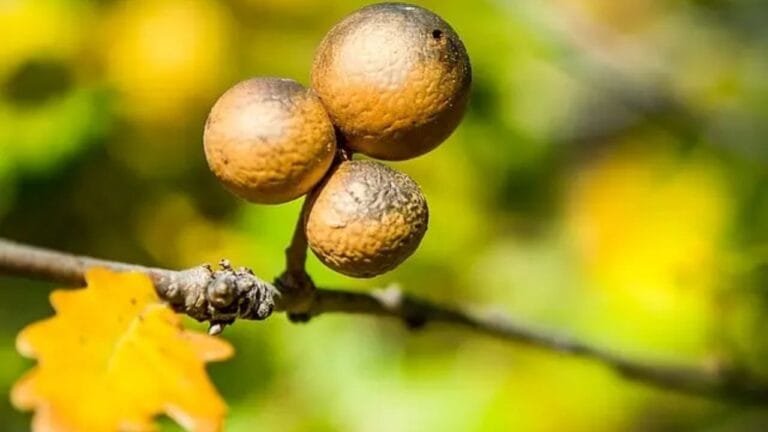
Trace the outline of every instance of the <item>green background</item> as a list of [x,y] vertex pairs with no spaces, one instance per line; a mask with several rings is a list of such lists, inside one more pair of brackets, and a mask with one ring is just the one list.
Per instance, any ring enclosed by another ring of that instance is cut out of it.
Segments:
[[[366,290],[397,284],[408,292],[445,303],[504,311],[519,320],[579,338],[641,360],[675,362],[697,366],[735,364],[767,376],[768,283],[768,11],[761,0],[559,0],[437,1],[419,2],[444,17],[460,34],[471,57],[474,75],[471,104],[462,126],[439,149],[412,161],[390,164],[412,176],[423,188],[431,209],[430,229],[417,253],[397,270],[373,280],[353,280],[330,272],[311,256],[309,271],[320,286]],[[206,114],[218,95],[234,83],[251,76],[286,76],[307,84],[314,49],[331,25],[364,2],[307,0],[158,0],[154,1],[0,0],[0,235],[14,240],[112,259],[179,269],[226,257],[268,279],[279,273],[300,201],[278,206],[252,206],[227,193],[206,169],[201,136]],[[768,426],[768,410],[672,394],[620,379],[600,365],[526,347],[504,344],[457,329],[434,326],[412,334],[398,322],[361,317],[327,316],[297,326],[278,315],[264,323],[241,322],[224,332],[238,352],[234,359],[208,368],[230,407],[226,431],[752,431]],[[32,362],[21,358],[14,349],[14,336],[24,325],[51,314],[46,297],[53,286],[4,277],[0,294],[0,386],[5,394]],[[30,415],[15,412],[5,397],[0,403],[1,430],[27,430]],[[165,420],[162,430],[177,430]]]

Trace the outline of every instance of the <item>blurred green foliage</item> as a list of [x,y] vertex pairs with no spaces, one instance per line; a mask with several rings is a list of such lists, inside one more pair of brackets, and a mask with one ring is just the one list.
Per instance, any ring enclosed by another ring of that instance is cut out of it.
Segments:
[[[371,281],[356,281],[331,273],[312,258],[308,269],[320,285],[364,289],[396,283],[411,292],[442,302],[471,305],[492,304],[516,317],[645,359],[707,364],[740,363],[768,376],[768,168],[768,10],[761,0],[505,0],[468,2],[432,0],[418,3],[434,10],[455,26],[470,52],[474,73],[472,102],[464,124],[444,145],[429,155],[396,165],[421,183],[431,207],[430,229],[419,251],[398,270]],[[219,94],[235,82],[254,75],[285,76],[307,83],[313,50],[332,24],[364,2],[303,0],[0,0],[0,235],[38,245],[150,265],[181,267],[228,258],[266,277],[278,274],[300,203],[259,207],[239,201],[221,188],[206,168],[200,140],[205,114]],[[620,380],[600,366],[480,338],[459,330],[435,327],[412,335],[395,322],[330,315],[300,327],[279,318],[263,323],[239,323],[224,334],[239,350],[234,360],[210,368],[231,409],[227,430],[336,431],[476,431],[759,430],[768,424],[768,411],[680,396]],[[5,278],[0,297],[0,388],[6,390],[28,365],[14,351],[14,335],[23,325],[51,313],[45,299],[50,286]],[[5,431],[27,430],[28,418],[1,402],[0,421]]]

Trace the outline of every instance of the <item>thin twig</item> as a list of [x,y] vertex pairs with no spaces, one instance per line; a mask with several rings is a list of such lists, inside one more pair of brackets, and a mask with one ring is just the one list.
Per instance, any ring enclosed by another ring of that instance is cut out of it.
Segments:
[[179,271],[146,267],[80,256],[28,246],[0,239],[0,273],[80,286],[84,284],[85,270],[95,266],[121,271],[137,271],[147,273],[155,284],[159,296],[169,302],[177,311],[212,324],[211,331],[218,332],[236,319],[265,319],[273,310],[286,312],[295,321],[307,321],[319,315],[341,313],[393,317],[401,320],[414,330],[432,322],[455,325],[506,341],[525,344],[543,349],[594,360],[611,368],[624,377],[661,388],[715,399],[752,405],[768,405],[768,382],[746,371],[723,368],[672,365],[635,360],[572,338],[553,334],[499,315],[481,315],[440,305],[405,295],[395,288],[363,293],[317,288],[303,309],[291,309],[290,291],[278,292],[275,286],[256,277],[247,269],[233,269],[225,260],[221,264],[222,269],[214,271],[207,265]]
[[290,244],[285,250],[286,262],[286,271],[292,273],[304,273],[307,256],[307,240],[305,230],[305,219],[311,203],[310,195],[305,197],[296,223]]
[[410,328],[418,328],[431,323],[440,323],[460,326],[491,337],[597,361],[611,368],[622,376],[661,388],[689,394],[749,404],[768,404],[768,382],[745,371],[712,366],[706,367],[649,363],[621,356],[614,352],[569,337],[553,334],[526,324],[516,322],[501,314],[478,314],[439,305],[406,295],[396,288],[389,288],[369,293],[364,293],[324,289],[318,289],[308,318],[329,313],[346,313],[401,318]]
[[316,188],[305,197],[295,225],[294,231],[289,245],[285,251],[286,264],[285,270],[275,281],[276,288],[283,294],[281,306],[290,314],[297,313],[303,314],[310,308],[315,289],[315,285],[305,269],[308,245],[305,229],[305,220],[312,203],[312,198],[317,191]]

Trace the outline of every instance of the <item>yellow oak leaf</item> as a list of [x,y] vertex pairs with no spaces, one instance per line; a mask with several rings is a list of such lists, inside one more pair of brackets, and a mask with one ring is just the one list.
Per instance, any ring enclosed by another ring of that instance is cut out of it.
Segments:
[[11,392],[12,403],[19,409],[35,411],[32,427],[34,431],[102,432],[155,430],[153,417],[165,413],[189,431],[221,431],[226,406],[207,376],[205,362],[222,360],[232,355],[233,349],[227,342],[207,335],[184,330],[179,316],[160,301],[148,276],[138,273],[117,273],[97,268],[86,273],[87,288],[76,290],[56,290],[50,296],[56,316],[31,324],[19,333],[16,347],[22,355],[37,359],[38,364],[15,384]]

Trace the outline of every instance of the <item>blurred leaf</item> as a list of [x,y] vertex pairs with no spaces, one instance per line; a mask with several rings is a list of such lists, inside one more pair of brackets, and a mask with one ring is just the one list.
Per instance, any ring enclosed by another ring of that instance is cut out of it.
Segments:
[[[625,145],[611,151],[578,170],[573,179],[566,201],[565,224],[569,238],[579,256],[584,273],[597,298],[612,311],[603,321],[595,320],[591,311],[588,319],[603,335],[619,330],[636,345],[641,341],[679,355],[704,355],[711,350],[711,331],[715,329],[717,306],[715,295],[729,269],[725,268],[725,235],[733,217],[733,203],[720,164],[711,158],[697,154],[676,154],[667,150],[664,136],[648,134],[629,139]],[[605,330],[605,321],[613,322],[610,330]]]
[[17,382],[12,391],[12,401],[17,408],[36,410],[32,428],[37,431],[84,431],[153,430],[152,417],[164,412],[190,431],[213,431],[221,429],[226,407],[209,380],[204,369],[205,362],[221,360],[232,355],[232,346],[216,338],[183,330],[178,316],[168,307],[160,302],[148,277],[142,274],[117,274],[104,269],[91,269],[86,276],[88,288],[74,291],[58,290],[51,295],[51,302],[58,315],[27,327],[18,335],[17,348],[23,355],[38,359],[38,366]]
[[90,16],[88,8],[68,1],[55,0],[0,1],[0,39],[4,41],[0,46],[0,80],[29,58],[42,57],[64,60],[69,59],[77,55],[87,37],[87,32]]
[[183,119],[190,109],[203,101],[210,104],[218,91],[222,90],[222,81],[230,67],[231,17],[219,3],[207,0],[171,0],[151,1],[120,2],[104,23],[105,43],[104,49],[107,79],[120,91],[123,110],[135,120],[157,124]]
[[14,104],[7,104],[0,100],[0,152],[8,165],[0,164],[0,172],[4,167],[17,173],[28,171],[40,173],[60,166],[62,162],[83,150],[97,138],[105,134],[109,124],[108,99],[103,89],[93,88],[79,88],[33,107],[20,107]]

